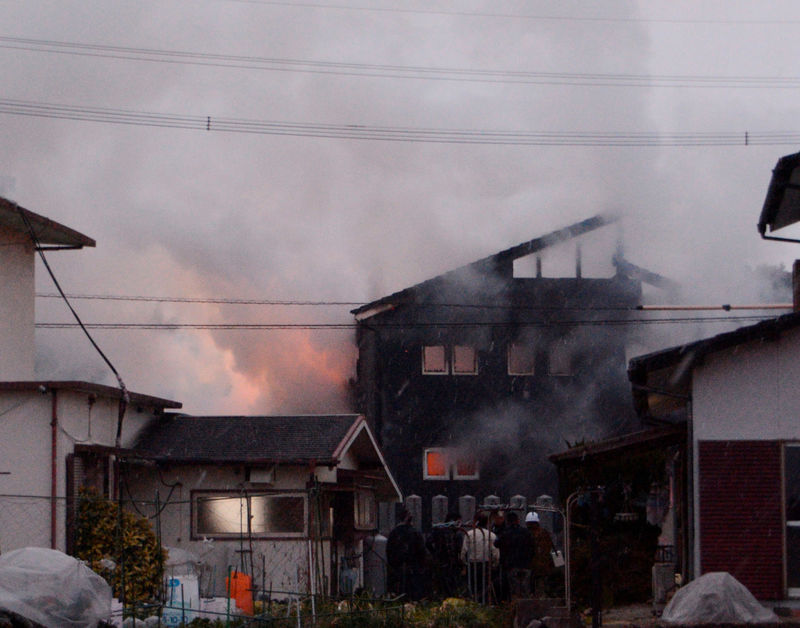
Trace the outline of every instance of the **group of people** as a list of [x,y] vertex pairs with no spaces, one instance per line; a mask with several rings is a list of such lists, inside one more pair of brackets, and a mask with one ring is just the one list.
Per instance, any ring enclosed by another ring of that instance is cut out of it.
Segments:
[[416,600],[434,594],[444,597],[457,596],[467,594],[480,603],[504,601],[523,597],[544,597],[551,594],[550,587],[554,570],[551,554],[553,545],[550,533],[540,525],[539,516],[534,511],[526,514],[523,527],[516,511],[498,512],[479,512],[470,525],[463,525],[456,514],[449,514],[443,524],[434,525],[426,539],[414,526],[411,513],[405,512],[400,523],[390,534],[387,540],[387,570],[389,591]]

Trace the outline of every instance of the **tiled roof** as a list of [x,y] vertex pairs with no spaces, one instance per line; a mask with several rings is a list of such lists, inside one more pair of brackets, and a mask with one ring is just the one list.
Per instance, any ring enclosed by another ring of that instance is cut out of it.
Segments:
[[363,419],[358,415],[243,416],[203,416],[169,415],[149,426],[134,448],[145,457],[160,460],[192,462],[249,462],[306,464],[313,462],[320,464],[336,463],[341,443]]

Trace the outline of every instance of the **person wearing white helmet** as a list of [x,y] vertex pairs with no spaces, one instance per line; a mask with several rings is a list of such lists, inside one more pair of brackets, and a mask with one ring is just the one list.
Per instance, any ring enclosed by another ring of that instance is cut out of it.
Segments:
[[552,563],[551,552],[553,548],[552,540],[548,531],[541,527],[538,513],[531,511],[525,517],[526,526],[532,537],[534,548],[534,554],[531,563],[531,593],[536,597],[543,597],[547,596],[546,587],[546,582],[552,571]]

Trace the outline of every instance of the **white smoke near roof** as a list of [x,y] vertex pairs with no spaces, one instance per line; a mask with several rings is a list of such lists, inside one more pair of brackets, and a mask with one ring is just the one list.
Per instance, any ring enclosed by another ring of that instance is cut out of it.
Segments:
[[[737,275],[719,280],[728,267],[790,261],[791,252],[759,241],[754,227],[772,167],[781,147],[680,148],[536,147],[376,142],[216,133],[2,115],[0,174],[14,178],[19,203],[96,238],[97,250],[50,255],[68,292],[369,301],[611,207],[625,213],[626,256],[637,264],[698,288],[697,299],[731,301]],[[559,3],[557,15],[587,20],[533,19],[457,15],[449,6],[425,4],[418,13],[211,2],[46,4],[38,0],[5,6],[6,20],[22,37],[149,48],[412,66],[626,74],[791,75],[800,44],[775,25],[702,24],[720,17],[695,6],[663,7],[623,0],[589,9],[583,2]],[[5,98],[149,112],[259,120],[431,128],[572,132],[707,131],[795,128],[793,91],[593,87],[389,79],[138,62],[2,48]],[[352,374],[352,339],[342,332],[134,332],[104,332],[98,337],[131,389],[182,400],[189,411],[273,411],[346,405],[346,381]],[[86,320],[215,322],[281,320],[350,320],[347,310],[275,310],[166,305],[80,303]],[[39,331],[40,376],[98,376],[98,359],[72,332]],[[470,2],[461,13],[551,15],[550,3]],[[50,301],[37,303],[40,321],[62,316],[63,311]],[[749,7],[733,7],[730,18],[749,19]],[[689,15],[701,21],[683,26],[668,20]],[[297,345],[306,347],[312,359],[298,360]],[[53,290],[40,274],[41,290]]]

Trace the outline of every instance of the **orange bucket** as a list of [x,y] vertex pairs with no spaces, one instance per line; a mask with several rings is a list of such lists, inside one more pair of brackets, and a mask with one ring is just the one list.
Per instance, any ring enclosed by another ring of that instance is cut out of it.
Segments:
[[229,578],[226,578],[226,589],[228,593],[228,597],[234,600],[238,608],[245,614],[252,615],[254,610],[253,604],[252,587],[252,580],[251,576],[236,571],[232,571]]

